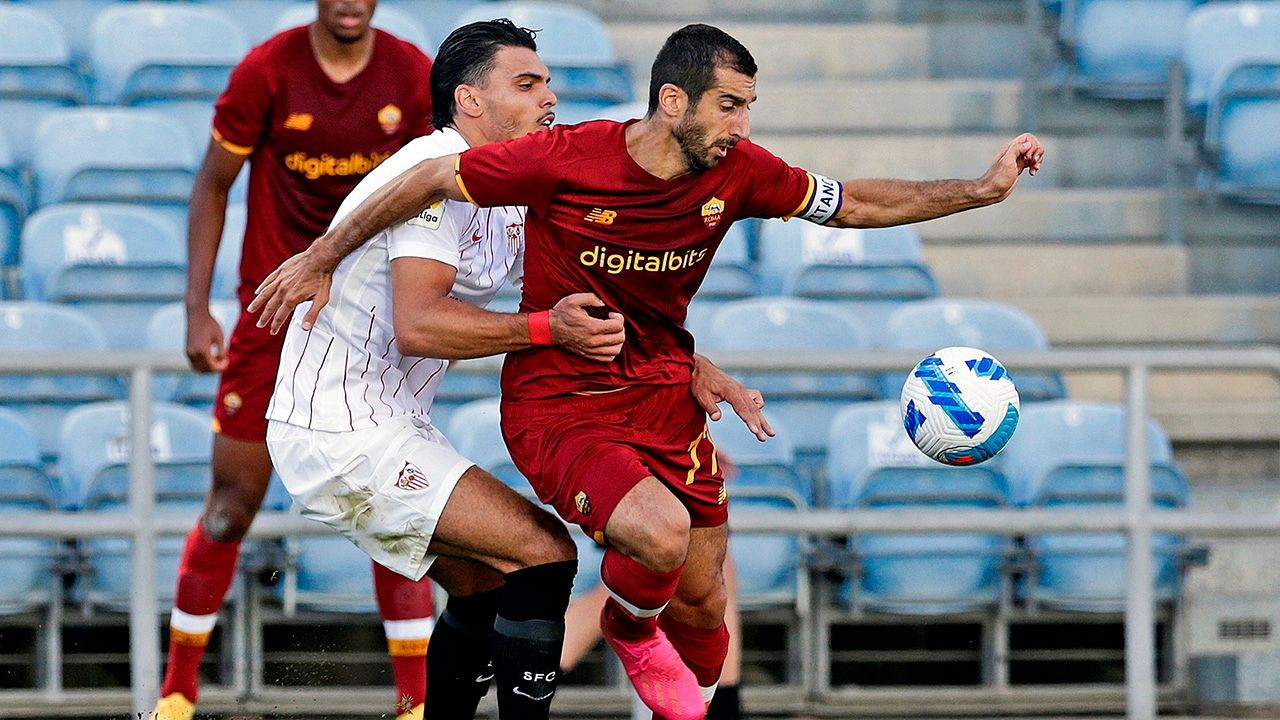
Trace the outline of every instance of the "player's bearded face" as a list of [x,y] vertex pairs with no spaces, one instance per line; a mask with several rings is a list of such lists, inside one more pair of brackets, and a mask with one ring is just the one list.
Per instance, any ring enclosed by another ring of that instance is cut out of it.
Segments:
[[690,107],[672,131],[691,171],[703,171],[714,167],[721,158],[720,148],[730,149],[738,142],[737,138],[729,137],[711,140],[707,123],[698,122],[696,107]]

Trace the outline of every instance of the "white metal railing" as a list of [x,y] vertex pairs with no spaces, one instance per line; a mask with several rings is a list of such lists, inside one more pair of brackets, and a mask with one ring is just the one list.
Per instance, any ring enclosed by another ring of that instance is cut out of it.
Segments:
[[[815,537],[868,533],[973,532],[977,533],[1124,532],[1128,537],[1125,623],[1127,717],[1131,720],[1153,720],[1157,714],[1154,635],[1154,594],[1151,569],[1152,535],[1157,532],[1215,537],[1280,536],[1280,513],[1208,513],[1191,510],[1152,509],[1146,422],[1150,373],[1155,370],[1265,370],[1280,379],[1280,351],[1272,348],[1154,350],[1002,351],[1002,362],[1018,371],[1067,370],[1124,373],[1127,421],[1125,506],[1116,510],[978,510],[963,513],[923,510],[807,511],[799,524],[794,513],[755,513],[730,523],[734,532],[798,532]],[[142,352],[110,352],[81,357],[35,353],[0,353],[0,374],[112,374],[129,376],[131,414],[130,481],[127,514],[90,512],[0,515],[0,535],[60,538],[118,536],[131,537],[134,579],[139,588],[155,587],[155,537],[186,534],[196,518],[190,513],[156,513],[154,497],[154,468],[148,443],[152,412],[151,381],[154,372],[187,371],[186,360],[177,354]],[[802,354],[770,352],[716,353],[713,359],[726,369],[741,371],[801,371],[822,373],[905,371],[919,360],[917,353],[887,352],[809,352]],[[155,592],[136,592],[130,598],[130,653],[133,712],[146,714],[156,697],[160,672],[158,605]],[[266,537],[329,533],[324,526],[289,514],[265,511],[256,518],[249,535]],[[459,363],[456,372],[494,372],[499,358]]]

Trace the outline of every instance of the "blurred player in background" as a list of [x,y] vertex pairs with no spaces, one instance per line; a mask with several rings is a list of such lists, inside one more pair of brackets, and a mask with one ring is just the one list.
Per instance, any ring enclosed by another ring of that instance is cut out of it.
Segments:
[[[377,0],[317,0],[318,19],[309,25],[281,32],[250,52],[232,72],[227,88],[216,103],[211,140],[192,192],[188,233],[189,254],[186,351],[194,371],[222,373],[214,410],[213,485],[201,518],[187,537],[181,561],[171,622],[167,670],[154,716],[160,720],[190,720],[197,697],[199,665],[238,560],[241,542],[262,502],[273,470],[265,442],[266,414],[283,338],[258,329],[249,315],[243,315],[226,343],[224,331],[210,313],[211,278],[224,224],[229,190],[247,160],[249,164],[247,222],[241,256],[239,297],[244,308],[260,280],[286,258],[302,250],[327,227],[339,205],[360,179],[411,139],[430,133],[429,58],[414,46],[370,26]],[[374,585],[387,636],[401,711],[422,704],[425,688],[425,657],[431,626],[430,583],[415,583],[374,564]]]
[[[616,361],[594,365],[549,347],[508,354],[503,371],[502,426],[511,456],[543,500],[606,546],[601,575],[611,594],[603,613],[603,632],[645,703],[666,720],[698,720],[714,694],[729,643],[724,619],[728,502],[704,410],[686,388],[696,372],[692,338],[683,327],[688,305],[729,226],[739,219],[784,217],[841,227],[878,227],[917,222],[1000,202],[1012,192],[1023,170],[1038,171],[1044,148],[1034,136],[1024,134],[1003,145],[988,172],[976,180],[907,181],[882,179],[838,181],[789,165],[749,140],[749,107],[756,99],[756,63],[744,46],[718,28],[698,24],[672,33],[653,63],[647,117],[624,123],[596,120],[420,163],[375,194],[306,250],[269,276],[249,309],[263,311],[259,322],[279,328],[302,300],[325,296],[330,276],[340,260],[382,227],[412,217],[441,198],[466,199],[481,207],[521,204],[529,207],[522,310],[533,313],[547,310],[569,289],[591,291],[627,321],[627,340]],[[762,441],[770,433],[759,415],[747,423]],[[313,322],[319,307],[313,306],[303,322]]]

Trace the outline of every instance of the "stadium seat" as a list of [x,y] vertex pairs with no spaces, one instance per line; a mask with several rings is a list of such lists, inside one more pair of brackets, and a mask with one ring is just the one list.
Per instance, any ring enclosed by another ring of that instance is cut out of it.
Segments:
[[[762,297],[730,302],[719,307],[699,337],[699,349],[714,359],[717,350],[825,351],[860,350],[869,347],[863,327],[845,313],[819,302],[794,298]],[[744,384],[761,390],[767,399],[771,415],[791,430],[798,458],[803,468],[812,469],[820,463],[826,430],[831,418],[840,407],[849,402],[877,397],[878,389],[874,378],[855,373],[827,374],[803,373],[753,373],[736,374]]]
[[[68,414],[61,428],[60,472],[69,488],[81,498],[77,505],[88,511],[122,511],[127,508],[129,481],[130,422],[128,404],[123,402],[85,404]],[[212,433],[208,417],[189,408],[158,402],[153,407],[150,442],[155,468],[155,500],[166,510],[199,511],[209,488]],[[130,595],[138,590],[131,581],[130,540],[123,538],[101,538],[84,543],[93,570],[86,587],[81,588],[82,599],[113,608],[127,607]],[[183,544],[182,537],[157,537],[157,591],[162,602],[171,601]]]
[[871,332],[883,327],[890,313],[904,302],[935,297],[939,294],[937,282],[923,261],[919,236],[910,226],[861,230],[831,228],[804,222],[770,220],[762,223],[760,241],[762,282],[766,290],[835,304],[851,313]]
[[[29,191],[4,131],[0,128],[0,268],[15,266],[17,261],[20,231],[28,205]],[[8,296],[7,278],[0,277],[0,300]]]
[[[370,560],[366,553],[345,537],[335,534],[299,537],[286,542],[293,562],[296,575],[294,589],[296,605],[307,609],[332,612],[369,613],[376,612]],[[277,585],[277,593],[281,595],[290,591],[287,582]]]
[[1186,20],[1181,40],[1181,62],[1186,74],[1186,107],[1192,117],[1203,118],[1213,100],[1215,82],[1225,80],[1238,65],[1280,59],[1280,2],[1214,2],[1197,7]]
[[625,65],[618,60],[607,30],[599,18],[587,11],[565,4],[537,2],[495,2],[478,4],[461,15],[457,21],[458,25],[501,17],[509,18],[519,26],[540,29],[537,40],[539,54],[550,70],[557,95],[562,102],[605,107],[631,101],[633,90],[630,75]]
[[1198,0],[1067,0],[1063,3],[1062,38],[1071,50],[1068,80],[1070,87],[1103,97],[1123,99],[1155,99],[1163,97],[1167,90],[1169,62],[1177,55],[1183,24]]
[[730,495],[736,495],[736,488],[770,488],[793,493],[806,504],[813,504],[815,500],[812,482],[798,472],[793,433],[780,421],[771,417],[767,417],[777,435],[763,443],[752,433],[726,402],[721,406],[722,416],[720,421],[709,424],[712,439],[729,488]]
[[[451,411],[445,435],[459,453],[525,496],[532,496],[532,489],[527,481],[516,468],[511,458],[501,433],[499,398],[493,397],[462,404]],[[447,377],[442,385],[447,385],[453,378]]]
[[[1210,191],[1239,201],[1280,204],[1280,137],[1274,131],[1280,121],[1280,38],[1267,59],[1255,58],[1236,61],[1219,71],[1211,88],[1211,100],[1206,120],[1204,145],[1209,167]],[[1274,30],[1280,34],[1280,19]]]
[[757,294],[757,282],[751,267],[746,227],[742,222],[732,225],[714,255],[703,282],[697,293],[697,297],[701,300],[714,302],[750,298]]
[[[1121,506],[1124,501],[1124,452],[1126,424],[1123,406],[1109,404],[1059,401],[1024,406],[1016,438],[999,458],[1011,481],[1014,504],[1029,507],[1073,509],[1102,506]],[[1120,612],[1123,608],[1125,591],[1125,537],[1117,534],[1036,535],[1026,539],[1039,570],[1029,579],[1027,601],[1074,611]],[[1165,508],[1184,507],[1190,494],[1185,480],[1174,464],[1171,446],[1167,436],[1153,420],[1147,420],[1153,505]],[[1179,585],[1179,554],[1183,543],[1179,537],[1158,535],[1153,539],[1156,549],[1154,568],[1157,599],[1168,601],[1176,597]]]
[[21,252],[25,298],[73,304],[99,321],[111,347],[142,347],[146,341],[145,331],[152,313],[163,304],[183,299],[186,287],[185,248],[178,231],[167,217],[150,208],[104,204],[73,204],[44,208],[34,214],[24,229]]
[[[732,533],[729,540],[730,550],[739,578],[738,599],[740,608],[746,611],[783,606],[793,608],[802,596],[800,584],[804,577],[803,540],[797,534],[777,533]],[[768,493],[766,488],[755,487],[732,489],[731,512],[736,519],[758,513],[780,513],[797,512],[808,507],[798,499],[781,494]]]
[[151,111],[126,108],[79,108],[53,112],[44,117],[36,131],[33,167],[37,175],[37,196],[41,206],[66,201],[119,201],[183,207],[189,198],[194,177],[195,160],[187,133],[177,122]]
[[86,83],[74,66],[67,40],[63,31],[51,17],[37,8],[6,3],[0,5],[0,132],[7,134],[19,164],[26,164],[32,159],[28,150],[33,144],[33,130],[44,115],[55,109],[82,104],[86,99]]
[[[219,377],[215,374],[182,373],[178,374],[158,374],[153,378],[154,398],[204,409],[210,408],[215,399]],[[155,310],[147,324],[146,333],[146,347],[153,350],[181,353],[185,351],[186,323],[186,309],[183,303],[175,302],[161,306]],[[240,316],[240,307],[236,301],[216,300],[210,304],[210,310],[223,329],[224,342],[229,341],[233,329]]]
[[247,207],[243,202],[228,204],[224,219],[223,230],[215,264],[213,283],[211,290],[211,298],[217,299],[238,300],[238,288],[240,281],[240,262],[243,239],[247,218]]
[[[1008,480],[992,466],[952,467],[931,461],[912,444],[903,427],[900,409],[894,400],[848,405],[835,416],[829,430],[827,460],[828,495],[835,507],[895,510],[924,507],[942,508],[962,512],[967,508],[1005,507],[1009,500]],[[1000,601],[1002,564],[1009,540],[997,534],[904,535],[864,535],[851,538],[850,547],[860,565],[861,574],[845,584],[843,595],[855,608],[905,614],[944,614],[989,608]]]
[[[33,426],[42,457],[47,460],[57,456],[59,427],[66,412],[80,403],[121,397],[122,387],[117,378],[100,376],[37,375],[0,375],[0,404],[19,413]],[[76,309],[35,302],[0,302],[0,352],[18,352],[92,355],[107,349],[106,339],[98,324]]]
[[148,3],[144,4],[121,4],[106,9],[93,21],[91,55],[95,81],[94,94],[99,105],[139,105],[158,100],[213,100],[223,91],[230,71],[248,51],[249,45],[240,27],[218,10],[197,5]]
[[[372,25],[411,43],[425,52],[433,54],[443,36],[437,41],[413,15],[404,10],[388,4],[379,4],[373,17]],[[311,23],[316,19],[316,6],[314,2],[298,2],[282,12],[276,20],[275,29],[277,33],[287,29]]]
[[[44,472],[34,431],[22,416],[10,410],[0,408],[0,512],[11,513],[59,509],[61,505],[61,489]],[[40,603],[48,595],[56,546],[52,541],[32,538],[2,538],[0,542],[0,561],[5,568],[5,582],[0,585],[0,614],[25,611]]]
[[[1033,319],[1014,307],[994,302],[975,300],[941,299],[915,302],[904,305],[892,313],[885,333],[884,348],[919,351],[926,354],[947,346],[975,347],[999,355],[1000,350],[1041,350],[1049,348],[1047,336]],[[1014,373],[1014,379],[1022,402],[1061,398],[1065,395],[1065,387],[1060,376],[1052,373]],[[887,373],[881,377],[881,391],[884,397],[898,398],[906,374],[905,370],[899,373]]]

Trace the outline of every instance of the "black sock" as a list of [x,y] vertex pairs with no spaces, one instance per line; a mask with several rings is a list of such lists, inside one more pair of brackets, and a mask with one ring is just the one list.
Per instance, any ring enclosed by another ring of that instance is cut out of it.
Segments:
[[564,638],[564,620],[577,564],[575,560],[539,565],[507,573],[494,627],[493,650],[495,677],[498,688],[498,716],[504,720],[545,720],[549,715],[550,704],[557,687],[560,657]]
[[739,685],[728,686],[722,685],[718,687],[707,711],[706,720],[742,720],[743,716],[741,709]]
[[487,692],[493,676],[491,660],[492,632],[501,592],[501,588],[464,597],[451,596],[433,631],[428,649],[427,664],[427,691],[423,716],[432,720],[473,720],[478,704]]

